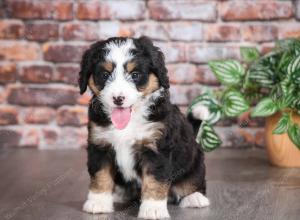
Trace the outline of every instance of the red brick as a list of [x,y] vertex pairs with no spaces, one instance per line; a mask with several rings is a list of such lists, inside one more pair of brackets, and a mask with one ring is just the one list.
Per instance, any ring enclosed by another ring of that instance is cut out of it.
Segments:
[[51,1],[36,1],[16,0],[9,0],[11,1],[7,1],[8,6],[8,10],[11,17],[13,17],[25,19],[50,19],[52,16],[52,10],[53,10],[52,6]]
[[232,21],[236,20],[240,21],[255,20],[266,20],[283,19],[287,19],[293,17],[293,6],[291,1],[284,2],[274,1],[252,1],[246,0],[248,1],[226,1],[221,4],[220,9],[220,13],[223,20],[228,21]]
[[272,42],[270,43],[265,43],[261,45],[261,54],[264,55],[267,53],[271,52],[272,50],[273,48],[274,50],[275,45],[276,44]]
[[40,143],[39,128],[33,128],[28,126],[24,126],[21,132],[22,133],[22,137],[19,144],[19,147],[31,147],[36,148],[38,147]]
[[163,40],[165,41],[169,39],[168,34],[164,26],[161,24],[157,22],[150,22],[144,23],[144,22],[136,25],[132,25],[129,27],[126,28],[133,32],[135,37],[138,37],[143,35],[147,36],[153,40]]
[[44,23],[30,23],[26,24],[26,28],[25,35],[28,40],[41,41],[54,40],[58,39],[59,32],[57,23],[46,23],[42,22]]
[[15,104],[27,106],[50,106],[57,107],[61,105],[72,105],[76,103],[78,95],[78,91],[76,88],[68,86],[56,86],[48,87],[42,86],[36,87],[30,86],[32,87],[18,86],[11,86],[10,91],[8,95],[8,103]]
[[47,43],[43,45],[43,47],[44,59],[48,61],[59,62],[80,62],[82,57],[83,52],[88,48],[86,45],[71,44],[51,43]]
[[90,40],[90,41],[99,39],[98,38],[98,28],[97,24],[93,23],[68,23],[63,26],[63,39],[66,40]]
[[5,11],[6,7],[5,6],[5,1],[0,1],[0,18],[6,17],[5,16],[6,12]]
[[61,126],[79,126],[86,125],[88,120],[87,117],[87,108],[85,107],[78,107],[80,106],[70,107],[65,106],[58,109],[57,116],[56,115],[57,124]]
[[55,114],[55,110],[51,108],[45,107],[32,107],[28,108],[22,109],[21,114],[25,123],[32,124],[46,124],[50,122],[54,119]]
[[21,133],[18,131],[14,131],[16,130],[2,128],[0,131],[0,145],[2,148],[5,147],[15,147],[19,146],[20,141],[21,137]]
[[41,145],[41,148],[49,148],[49,146],[53,146],[53,144],[56,148],[57,147],[59,146],[55,146],[56,143],[58,139],[59,131],[57,129],[49,128],[46,128],[42,129],[42,135],[44,142],[45,143]]
[[47,65],[31,65],[29,66],[23,66],[22,70],[20,73],[20,80],[23,82],[28,83],[47,83],[51,81],[52,75],[53,74],[52,67]]
[[300,0],[296,0],[295,5],[296,3],[296,17],[299,21],[300,19]]
[[215,24],[208,24],[210,25],[206,25],[204,31],[205,36],[205,40],[211,42],[219,42],[234,41],[238,41],[241,39],[240,28],[239,26],[235,25],[227,25],[221,24],[223,25]]
[[197,78],[199,83],[207,85],[211,85],[216,86],[220,85],[220,84],[213,73],[212,72],[209,68],[209,67],[205,65],[206,66],[200,65],[197,69]]
[[237,125],[238,121],[237,123],[237,118],[224,118],[222,119],[216,123],[216,126],[223,127],[228,127]]
[[3,103],[6,99],[7,95],[7,91],[5,87],[1,86],[0,87],[0,103]]
[[238,126],[242,128],[249,127],[264,127],[265,125],[265,119],[263,118],[251,118],[250,116],[250,112],[246,112],[239,116],[237,122]]
[[195,65],[189,64],[171,64],[167,66],[168,70],[169,79],[171,83],[178,84],[186,84],[197,83],[198,81],[198,76],[196,72],[197,69]]
[[39,54],[40,50],[39,45],[35,43],[15,42],[0,42],[0,60],[14,60],[18,61],[27,60],[35,60],[39,59]]
[[281,31],[278,31],[279,37],[280,39],[293,38],[299,38],[300,36],[300,24],[298,23],[287,23],[289,24],[282,23],[281,25],[280,23],[279,30]]
[[58,65],[56,66],[56,70],[53,76],[52,80],[56,82],[60,82],[69,84],[78,85],[78,76],[80,69],[79,65],[73,64],[75,65],[71,65],[61,64],[63,65]]
[[0,39],[18,39],[23,37],[24,35],[24,26],[22,22],[21,21],[11,20],[1,20],[0,23]]
[[16,80],[16,74],[17,70],[16,68],[16,64],[8,63],[1,63],[0,66],[0,84],[4,83],[15,82]]
[[133,30],[135,26],[131,24],[122,24],[122,27],[118,21],[102,21],[100,22],[99,23],[99,37],[101,40],[105,40],[110,37],[116,37],[114,36],[125,37],[129,37],[133,36]]
[[54,3],[54,11],[53,18],[59,20],[69,20],[73,19],[73,2],[63,1],[65,2],[59,2],[59,1]]
[[265,148],[266,145],[265,132],[264,128],[260,128],[262,129],[255,129],[255,135],[254,133],[255,141],[255,146],[261,148]]
[[260,147],[264,147],[265,145],[265,141],[264,128],[241,128],[238,126],[231,126],[230,129],[227,127],[216,127],[216,131],[220,136],[223,142],[221,147],[230,147],[241,148],[256,147],[254,146]]
[[174,22],[166,24],[166,28],[169,36],[171,40],[193,41],[201,41],[203,38],[203,30],[202,25],[201,23],[193,22]]
[[90,102],[92,96],[90,96],[92,95],[88,92],[84,93],[83,95],[79,96],[77,102],[79,105],[83,105],[87,106]]
[[42,129],[42,136],[44,141],[41,143],[40,148],[43,149],[51,149],[56,148],[65,149],[78,149],[86,146],[87,135],[87,131],[86,127],[82,128],[73,128],[65,127],[61,129],[57,128],[46,128]]
[[[222,141],[222,147],[228,147],[243,148],[254,147],[254,144],[252,140],[249,144],[249,137],[246,139],[244,134],[242,134],[239,132],[239,128],[237,126],[233,126],[229,128],[227,127],[215,127],[215,129]],[[252,139],[253,135],[251,135],[251,139]]]
[[185,44],[181,43],[167,43],[155,42],[154,44],[159,47],[164,54],[166,63],[184,62],[186,60],[185,49]]
[[227,47],[221,46],[215,46],[199,45],[195,44],[197,45],[189,45],[187,52],[188,59],[190,62],[197,63],[207,63],[208,61],[220,59],[227,59],[232,58],[234,59],[239,58],[239,49],[238,47],[228,46]]
[[173,104],[182,105],[186,105],[190,104],[192,100],[196,97],[201,94],[201,86],[199,85],[171,85],[170,89],[171,101]]
[[159,20],[192,20],[211,21],[215,21],[217,17],[216,6],[215,2],[204,2],[202,1],[198,2],[189,0],[187,1],[165,1],[151,0],[148,4],[150,16],[152,19]]
[[0,106],[0,125],[7,125],[18,124],[18,112],[16,108],[15,107],[7,106]]
[[121,1],[101,1],[100,4],[100,19],[105,19],[112,20],[116,19],[123,20],[140,20],[145,18],[146,13],[146,9],[145,2],[143,1],[137,1],[123,0]]
[[242,32],[243,38],[245,41],[264,42],[269,41],[273,41],[277,39],[278,37],[278,30],[276,26],[268,25],[247,25],[242,28]]
[[89,1],[87,2],[79,2],[77,7],[76,14],[76,15],[78,19],[87,20],[98,20],[100,17],[100,5],[99,1]]

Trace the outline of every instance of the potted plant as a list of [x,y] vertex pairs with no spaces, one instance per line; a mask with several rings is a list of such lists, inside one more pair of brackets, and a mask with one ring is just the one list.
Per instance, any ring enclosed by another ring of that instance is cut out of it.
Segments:
[[203,148],[207,151],[215,149],[221,145],[221,141],[217,134],[214,130],[213,125],[223,118],[239,117],[246,112],[250,112],[250,117],[266,117],[266,136],[267,150],[271,164],[287,167],[300,167],[300,39],[290,39],[277,42],[275,48],[270,52],[265,55],[261,56],[256,48],[243,47],[240,49],[242,62],[235,60],[210,61],[208,65],[222,86],[216,90],[208,90],[194,100],[187,110],[203,121],[199,130],[197,137],[197,141],[202,144]]

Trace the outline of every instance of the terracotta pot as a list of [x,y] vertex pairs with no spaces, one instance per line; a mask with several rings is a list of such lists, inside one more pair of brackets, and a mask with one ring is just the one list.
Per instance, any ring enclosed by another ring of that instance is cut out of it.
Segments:
[[[267,151],[269,159],[271,163],[271,164],[282,167],[300,167],[300,151],[290,140],[288,136],[288,134],[276,135],[272,134],[272,132],[275,128],[282,114],[278,113],[266,119],[266,137]],[[293,116],[293,122],[300,124],[300,116],[295,114]]]

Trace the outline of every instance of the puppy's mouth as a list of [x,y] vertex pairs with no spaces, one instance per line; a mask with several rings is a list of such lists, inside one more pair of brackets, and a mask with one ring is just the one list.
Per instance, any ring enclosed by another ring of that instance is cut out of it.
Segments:
[[128,124],[131,118],[131,114],[132,110],[131,107],[124,108],[116,107],[118,108],[113,108],[111,115],[111,120],[113,124],[117,129],[121,130],[125,128]]

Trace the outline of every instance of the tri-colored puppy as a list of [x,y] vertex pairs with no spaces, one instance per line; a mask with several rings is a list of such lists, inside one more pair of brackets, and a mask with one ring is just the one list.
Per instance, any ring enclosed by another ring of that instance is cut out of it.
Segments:
[[155,219],[168,218],[167,202],[170,197],[182,207],[192,207],[199,208],[209,205],[209,200],[204,196],[206,190],[204,156],[201,146],[195,142],[195,133],[201,122],[196,120],[190,115],[189,120],[179,111],[178,107],[170,103],[169,90],[169,82],[163,54],[158,47],[154,46],[150,39],[143,37],[137,39],[131,38],[111,38],[107,40],[94,43],[84,54],[82,59],[79,82],[81,94],[85,92],[88,85],[93,94],[89,107],[88,168],[91,179],[87,201],[84,203],[83,210],[92,213],[106,213],[113,212],[114,193],[123,189],[123,194],[129,200],[138,198],[141,202],[138,217],[148,219]]

